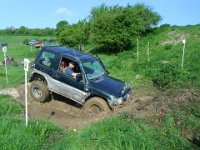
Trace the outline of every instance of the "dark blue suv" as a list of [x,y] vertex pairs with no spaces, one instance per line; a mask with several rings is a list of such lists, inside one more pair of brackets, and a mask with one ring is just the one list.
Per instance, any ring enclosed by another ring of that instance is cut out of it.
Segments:
[[[50,93],[57,93],[82,105],[84,109],[88,112],[93,113],[98,113],[103,111],[107,111],[116,106],[124,104],[128,100],[131,93],[131,87],[126,83],[109,76],[108,77],[108,72],[101,61],[98,56],[94,57],[85,53],[67,48],[58,46],[48,46],[46,47],[42,47],[41,51],[35,60],[32,67],[30,79],[31,85],[31,97],[35,100],[42,102],[46,101],[48,98]],[[63,72],[63,66],[67,68],[71,64],[69,63],[73,63],[73,72],[77,75],[75,76],[66,73],[66,68]]]

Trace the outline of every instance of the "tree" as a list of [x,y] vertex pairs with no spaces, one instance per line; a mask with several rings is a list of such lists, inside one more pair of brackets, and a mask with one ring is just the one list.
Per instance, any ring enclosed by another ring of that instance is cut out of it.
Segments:
[[[57,35],[58,39],[61,44],[66,45],[71,47],[75,47],[77,46],[81,49],[83,49],[84,45],[87,41],[88,37],[88,33],[87,26],[86,27],[87,22],[84,20],[85,21],[80,21],[77,23],[76,24],[63,26],[57,27],[57,32],[58,30],[59,35]],[[62,29],[62,30],[59,29],[63,28]]]
[[15,34],[16,32],[16,28],[12,26],[10,27],[9,27],[5,29],[7,34]]
[[113,50],[120,51],[125,50],[132,47],[134,38],[136,38],[147,32],[161,20],[161,17],[157,13],[152,11],[152,9],[142,4],[138,4],[134,6],[128,5],[124,7],[116,5],[116,6],[109,7],[103,4],[98,7],[94,7],[91,11],[88,21],[84,20],[70,26],[67,21],[61,21],[57,24],[56,35],[60,43],[66,45],[74,47],[78,45],[81,49],[88,40],[90,43],[108,50]]
[[24,26],[21,26],[18,30],[17,28],[17,33],[20,34],[28,34],[28,28]]
[[84,50],[84,45],[87,43],[89,35],[89,28],[88,24],[86,20],[82,20],[84,21],[80,21],[73,27],[76,29],[74,29],[76,33],[75,33],[76,35],[74,39],[77,41],[78,41],[79,46],[80,50]]
[[91,42],[102,47],[106,49],[119,51],[130,48],[132,45],[133,36],[134,37],[141,35],[144,32],[148,30],[154,25],[155,25],[159,22],[161,18],[158,14],[142,4],[138,4],[134,6],[128,5],[125,7],[121,7],[117,5],[112,7],[108,7],[103,4],[98,8],[93,8],[91,12],[90,19],[90,34],[89,38]]
[[68,22],[63,20],[63,21],[58,22],[56,25],[56,36],[59,37],[60,33],[64,30],[65,30],[66,27],[70,25],[69,24]]

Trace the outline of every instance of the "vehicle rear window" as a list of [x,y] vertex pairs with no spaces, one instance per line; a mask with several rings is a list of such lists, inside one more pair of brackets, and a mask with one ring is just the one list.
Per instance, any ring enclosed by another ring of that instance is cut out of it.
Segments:
[[42,52],[41,56],[40,54],[39,62],[44,65],[49,67],[51,65],[53,58],[54,60],[55,54],[54,53],[43,51],[45,52]]

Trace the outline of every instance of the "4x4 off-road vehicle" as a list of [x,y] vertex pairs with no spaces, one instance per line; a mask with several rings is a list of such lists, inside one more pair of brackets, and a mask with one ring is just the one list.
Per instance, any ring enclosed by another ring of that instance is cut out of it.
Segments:
[[[47,46],[42,48],[39,54],[35,60],[32,66],[30,80],[31,84],[30,88],[31,92],[31,97],[35,100],[41,102],[45,102],[49,97],[50,93],[55,93],[63,96],[82,105],[85,110],[94,113],[98,113],[102,111],[107,111],[115,106],[124,104],[128,100],[131,93],[131,89],[129,85],[121,81],[108,76],[108,72],[105,68],[102,62],[98,56],[94,57],[83,52],[69,49],[64,47],[56,46]],[[77,73],[76,77],[67,74],[61,69],[61,65],[68,66],[70,62],[74,64],[74,72]]]

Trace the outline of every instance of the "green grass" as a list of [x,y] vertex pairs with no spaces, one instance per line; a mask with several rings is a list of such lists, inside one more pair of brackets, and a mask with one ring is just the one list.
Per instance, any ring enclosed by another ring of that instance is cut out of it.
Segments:
[[45,36],[26,36],[22,35],[24,36],[21,36],[17,35],[19,36],[11,35],[1,35],[0,38],[0,42],[5,42],[9,44],[10,45],[23,45],[23,42],[26,40],[33,40],[33,39],[42,41],[51,39],[53,37]]
[[[0,79],[1,77],[0,83],[0,87],[9,87],[18,85],[24,83],[24,68],[23,64],[24,58],[27,58],[33,62],[37,54],[39,53],[40,49],[36,49],[35,47],[32,47],[24,45],[15,45],[11,46],[8,46],[6,55],[10,56],[14,58],[14,64],[12,65],[8,65],[6,66],[7,68],[8,84],[7,85],[6,76],[6,70],[4,65],[1,65],[0,68]],[[2,62],[4,58],[3,53],[0,53],[0,59]],[[31,63],[29,66],[30,69],[31,65]]]
[[[200,113],[200,106],[198,100],[192,100],[194,102],[185,107],[177,109],[174,113],[167,114],[160,119],[158,123],[157,118],[137,118],[132,115],[124,113],[120,115],[94,124],[87,128],[75,131],[65,131],[61,129],[49,122],[36,120],[29,120],[29,125],[25,126],[25,117],[21,115],[23,111],[23,107],[19,104],[13,101],[11,97],[3,95],[1,95],[0,98],[0,149],[7,149],[9,150],[14,149],[18,150],[25,149],[48,149],[52,150],[65,149],[79,150],[86,149],[84,150],[93,149],[104,149],[115,150],[122,149],[137,150],[145,149],[152,150],[156,149],[165,150],[178,149],[176,150],[189,149],[198,149],[198,143],[192,144],[194,138],[199,139],[200,135],[200,119],[199,121]],[[176,124],[177,119],[180,123]],[[188,136],[191,139],[187,140]]]
[[6,79],[5,68],[4,66],[0,66],[1,71],[0,72],[0,76],[1,78],[0,83],[0,87],[11,87],[16,86],[20,84],[23,84],[25,79],[24,78],[24,67],[23,65],[19,65],[13,66],[9,65],[8,67],[7,65],[7,71],[8,81],[8,85]]
[[[104,62],[110,73],[113,76],[130,83],[134,87],[143,85],[150,86],[154,85],[153,80],[159,80],[164,87],[165,82],[168,82],[165,88],[182,87],[193,87],[200,88],[200,76],[197,74],[200,74],[200,65],[199,61],[200,55],[199,51],[200,47],[198,43],[200,39],[200,26],[191,26],[189,27],[171,27],[163,31],[161,31],[158,29],[151,33],[147,36],[139,39],[139,63],[137,60],[136,46],[129,50],[118,53],[100,53],[100,56]],[[181,68],[182,58],[182,52],[183,46],[182,41],[185,37],[186,41],[184,65],[183,71]],[[150,53],[150,61],[147,60],[147,43],[150,42],[150,47],[149,45]],[[170,71],[171,66],[175,66],[175,70]],[[162,72],[163,68],[169,69],[167,72]],[[174,77],[173,81],[169,78]],[[176,70],[176,74],[174,74]]]
[[25,121],[24,114],[22,117],[23,111],[23,106],[19,104],[14,101],[11,97],[4,95],[0,95],[0,145],[0,149],[3,150],[18,150],[29,149],[33,150],[44,149],[49,149],[56,142],[62,137],[62,130],[58,127],[49,122],[45,121],[34,120],[30,120],[28,126],[25,125]]
[[[153,126],[149,124],[147,120],[145,124],[145,120],[133,118],[127,118],[127,115],[122,115],[122,116],[103,121],[93,125],[83,130],[75,132],[73,131],[66,134],[62,140],[60,144],[55,146],[55,149],[74,149],[79,150],[86,149],[97,149],[122,150],[120,149],[136,150],[147,149],[152,150],[156,149],[163,150],[168,150],[175,149],[179,150],[186,149],[194,149],[199,147],[194,145],[181,135],[181,131],[185,129],[193,129],[192,124],[196,124],[199,128],[199,122],[195,123],[194,117],[189,124],[187,121],[188,117],[184,117],[182,118],[184,122],[181,123],[188,124],[183,127],[178,127],[173,124],[174,116],[168,115],[164,117],[161,124]],[[199,131],[198,128],[195,129]],[[192,131],[195,132],[195,130]],[[194,116],[189,116],[190,117]]]
[[19,114],[21,113],[23,109],[22,105],[19,104],[13,101],[12,100],[10,96],[4,95],[0,95],[0,116],[9,115]]

